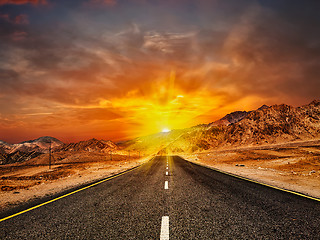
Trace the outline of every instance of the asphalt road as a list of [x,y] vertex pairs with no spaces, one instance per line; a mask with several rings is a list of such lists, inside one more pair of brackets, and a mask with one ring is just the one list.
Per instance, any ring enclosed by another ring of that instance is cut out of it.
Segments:
[[[160,239],[160,234],[163,239],[191,239],[320,239],[320,202],[309,199],[230,176],[186,161],[179,157],[156,157],[140,167],[132,171],[92,187],[4,221],[0,222],[0,239]],[[1,213],[2,218],[9,213]]]

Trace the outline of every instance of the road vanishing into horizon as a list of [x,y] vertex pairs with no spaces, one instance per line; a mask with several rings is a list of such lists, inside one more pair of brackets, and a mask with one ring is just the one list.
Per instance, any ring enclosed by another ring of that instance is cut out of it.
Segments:
[[[187,161],[177,156],[160,156],[152,159],[138,168],[96,185],[80,191],[24,213],[0,222],[0,239],[170,239],[316,239],[320,239],[320,202],[290,193],[275,189],[216,171]],[[6,212],[1,214],[1,218],[8,216]],[[24,209],[34,206],[31,204]]]

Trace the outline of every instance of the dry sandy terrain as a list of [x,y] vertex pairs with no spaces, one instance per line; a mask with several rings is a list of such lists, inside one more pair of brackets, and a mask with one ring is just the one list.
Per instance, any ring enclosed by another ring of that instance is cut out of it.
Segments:
[[47,156],[43,155],[36,159],[20,164],[13,164],[0,166],[0,211],[33,199],[51,195],[74,187],[80,185],[118,173],[141,164],[149,160],[152,156],[147,156],[140,158],[136,157],[132,157],[128,160],[128,156],[113,156],[112,162],[110,157],[103,154],[89,153],[78,154],[69,154],[69,158],[62,158],[58,161],[59,155],[55,155],[55,164],[49,169],[48,165],[43,165],[49,161]]
[[275,186],[303,193],[315,197],[320,198],[320,141],[310,141],[297,143],[258,147],[252,147],[224,150],[201,153],[197,154],[180,155],[188,160],[192,161],[224,171],[246,177],[252,179]]
[[[115,174],[138,165],[149,160],[152,156],[145,156],[141,158],[137,156],[131,156],[129,161],[128,156],[122,155],[113,155],[111,161],[111,156],[99,153],[79,152],[75,153],[58,153],[54,154],[54,164],[50,170],[48,167],[48,155],[43,155],[21,164],[0,165],[0,211],[11,207],[17,204],[66,190],[76,186]],[[310,141],[297,143],[232,149],[213,151],[195,154],[180,155],[188,160],[246,177],[279,187],[296,191],[320,198],[320,141]]]

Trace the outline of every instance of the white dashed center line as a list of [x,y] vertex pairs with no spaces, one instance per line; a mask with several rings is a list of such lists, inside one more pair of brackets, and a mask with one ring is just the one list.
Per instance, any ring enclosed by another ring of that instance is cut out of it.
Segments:
[[165,181],[165,184],[164,189],[168,189],[168,181]]
[[168,167],[165,168],[168,169]]
[[168,175],[168,171],[166,171],[166,175]]
[[162,218],[161,227],[160,240],[169,240],[169,216],[163,216]]

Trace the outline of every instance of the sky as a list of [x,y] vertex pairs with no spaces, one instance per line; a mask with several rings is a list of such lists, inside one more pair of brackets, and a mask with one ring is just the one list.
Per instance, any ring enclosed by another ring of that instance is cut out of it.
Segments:
[[283,103],[295,106],[307,104],[315,99],[319,99],[320,81],[320,1],[315,0],[69,0],[0,0],[0,139],[12,143],[49,135],[66,142],[71,142],[93,138],[118,141],[160,132],[164,129],[178,129],[215,121],[231,111],[256,109],[264,104],[270,105]]

